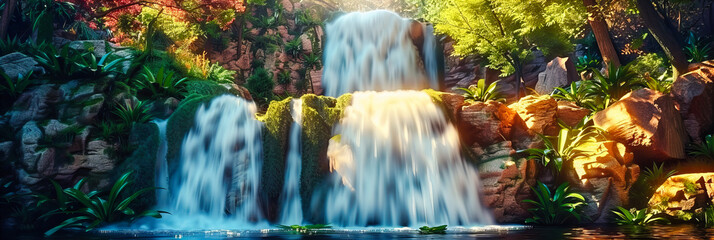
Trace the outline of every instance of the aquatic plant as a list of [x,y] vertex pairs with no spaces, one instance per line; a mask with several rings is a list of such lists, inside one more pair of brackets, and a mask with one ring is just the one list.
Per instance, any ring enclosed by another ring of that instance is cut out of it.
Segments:
[[148,210],[137,214],[129,205],[136,199],[144,193],[158,189],[154,187],[142,189],[123,199],[120,196],[125,188],[133,182],[127,179],[133,172],[130,171],[122,175],[114,184],[106,200],[98,196],[99,192],[94,191],[87,194],[81,191],[77,188],[67,188],[62,191],[68,198],[80,204],[82,208],[72,211],[64,210],[60,209],[62,213],[71,216],[60,224],[45,232],[45,236],[49,236],[61,229],[67,227],[80,227],[88,231],[102,224],[114,222],[122,220],[128,217],[132,220],[142,217],[149,217],[162,218],[161,214],[169,213],[164,211]]
[[505,101],[505,99],[501,97],[498,91],[497,86],[498,81],[493,82],[486,87],[485,79],[478,80],[476,85],[472,85],[467,88],[457,88],[465,92],[464,93],[463,96],[468,100],[480,102],[484,102],[489,100],[498,101]]
[[579,223],[582,219],[581,213],[583,205],[586,205],[584,197],[580,194],[569,191],[569,183],[564,183],[557,187],[555,192],[551,193],[550,189],[543,183],[539,181],[535,188],[531,187],[537,199],[533,200],[529,199],[523,200],[523,202],[532,204],[536,207],[527,210],[533,214],[533,217],[526,219],[526,223],[542,224],[547,225],[559,225],[567,223],[571,218],[575,218]]
[[655,214],[651,213],[647,208],[639,210],[633,208],[629,210],[618,206],[616,210],[612,210],[612,213],[616,215],[615,222],[619,225],[639,225],[643,226],[648,225],[659,223],[664,223],[668,224],[670,223],[668,219],[661,217],[655,217]]
[[419,233],[424,234],[445,234],[447,229],[447,225],[442,225],[438,226],[432,227],[427,226],[423,226],[419,228]]
[[714,139],[712,139],[712,135],[711,134],[704,137],[704,141],[700,144],[694,144],[690,146],[689,151],[689,155],[694,156],[699,156],[707,158],[711,160],[714,160]]
[[30,79],[32,76],[33,72],[32,70],[25,74],[18,74],[16,82],[3,71],[0,71],[0,75],[4,81],[0,86],[0,92],[2,95],[9,96],[12,101],[21,95],[25,90],[32,82]]
[[148,67],[144,66],[144,73],[141,75],[142,77],[138,84],[141,89],[150,91],[152,98],[161,97],[181,97],[183,90],[183,85],[187,78],[182,78],[178,79],[174,78],[174,72],[170,71],[166,71],[164,67],[161,67],[155,75]]

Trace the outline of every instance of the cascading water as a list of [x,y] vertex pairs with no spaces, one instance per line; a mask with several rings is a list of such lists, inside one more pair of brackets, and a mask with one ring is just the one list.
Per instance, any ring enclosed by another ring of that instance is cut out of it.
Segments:
[[328,153],[332,175],[323,199],[313,201],[313,211],[324,212],[325,221],[342,226],[411,226],[447,224],[456,225],[490,224],[491,218],[482,207],[479,198],[479,177],[476,169],[461,159],[459,145],[459,138],[455,127],[447,121],[445,115],[426,93],[414,91],[397,91],[393,92],[354,92],[351,106],[346,108],[343,118],[334,130],[334,134],[339,136],[330,141]]
[[166,139],[166,131],[168,119],[164,120],[156,120],[154,121],[159,131],[159,146],[157,152],[155,168],[155,181],[156,187],[161,188],[156,190],[157,208],[165,209],[168,205],[169,195],[168,196],[169,183],[168,164],[166,158],[168,146]]
[[[324,52],[323,85],[325,95],[336,96],[353,91],[372,90],[378,91],[408,89],[438,88],[438,77],[435,50],[435,39],[432,31],[412,20],[403,18],[392,12],[381,10],[366,12],[354,12],[345,14],[327,25],[326,30],[327,39]],[[419,51],[415,45],[414,40],[410,38],[415,24],[419,27],[418,32],[424,37],[422,49],[424,58],[424,71],[419,66]]]
[[294,120],[291,129],[289,140],[289,148],[286,162],[285,181],[281,196],[281,201],[282,205],[280,213],[281,213],[280,223],[286,225],[301,224],[303,219],[302,204],[300,196],[300,177],[302,165],[301,142],[301,137],[302,129],[301,125],[302,119],[302,100],[293,98],[291,114]]
[[178,169],[172,177],[172,197],[167,200],[174,209],[170,210],[175,220],[172,227],[184,229],[189,228],[214,228],[223,224],[233,228],[262,220],[258,204],[258,191],[262,160],[262,152],[260,135],[261,123],[255,119],[256,107],[253,103],[238,97],[225,95],[213,99],[209,106],[202,106],[196,113],[195,126],[183,141]]

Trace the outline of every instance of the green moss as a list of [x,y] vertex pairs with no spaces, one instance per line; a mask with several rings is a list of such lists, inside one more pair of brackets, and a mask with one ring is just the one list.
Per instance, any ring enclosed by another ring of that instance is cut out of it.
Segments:
[[456,117],[458,116],[452,116],[451,112],[448,108],[444,102],[443,97],[443,96],[447,94],[452,94],[450,93],[446,93],[431,89],[426,89],[421,91],[427,94],[431,97],[433,103],[434,103],[445,113],[448,118],[449,122],[456,123]]
[[261,187],[262,200],[266,201],[265,208],[268,219],[273,220],[277,217],[279,200],[280,194],[283,189],[286,154],[288,150],[288,139],[291,125],[293,121],[291,115],[291,99],[287,98],[280,101],[272,101],[269,106],[266,113],[258,117],[259,120],[265,123],[265,129],[262,133],[263,149],[263,165],[261,177]]
[[193,81],[187,81],[185,87],[187,96],[190,95],[195,94],[207,96],[215,96],[225,94],[229,94],[229,90],[213,81],[201,80],[195,80]]
[[[306,94],[301,97],[303,103],[302,107],[303,119],[302,146],[302,165],[300,190],[303,204],[303,209],[308,209],[311,202],[311,197],[315,188],[322,180],[326,172],[329,172],[329,164],[326,153],[329,141],[332,136],[332,129],[334,125],[342,116],[344,108],[351,103],[352,94],[345,94],[336,99],[331,97],[323,96],[317,96],[313,94]],[[306,221],[313,221],[311,216],[306,215]],[[306,214],[310,211],[304,211]]]
[[210,102],[215,96],[211,95],[204,95],[194,94],[189,96],[181,102],[175,112],[170,117],[167,124],[167,158],[170,167],[176,167],[173,163],[180,155],[180,151],[181,145],[185,136],[194,125],[195,118],[195,114],[198,108],[203,104]]
[[[158,127],[152,123],[144,123],[135,125],[132,130],[129,139],[131,145],[136,147],[131,156],[121,162],[115,169],[113,179],[116,180],[124,173],[130,171],[134,171],[130,178],[133,183],[127,186],[123,193],[122,199],[144,188],[152,187],[156,186],[154,180],[156,158],[159,142],[159,134]],[[155,191],[148,191],[132,202],[132,207],[137,213],[154,206],[156,202],[156,198]]]

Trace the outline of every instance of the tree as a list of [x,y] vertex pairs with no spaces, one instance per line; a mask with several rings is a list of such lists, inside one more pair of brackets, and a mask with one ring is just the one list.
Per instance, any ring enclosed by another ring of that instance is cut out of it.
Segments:
[[2,14],[2,16],[0,19],[0,39],[5,39],[7,34],[8,27],[14,11],[15,10],[15,6],[16,0],[8,0],[5,4]]
[[647,0],[637,0],[636,3],[639,15],[642,20],[664,51],[665,54],[673,66],[674,74],[675,79],[680,74],[686,73],[688,68],[688,62],[681,43],[677,40],[678,33],[671,30],[668,26],[669,25],[664,18],[662,18],[654,7],[651,1]]
[[595,36],[597,43],[599,49],[604,62],[608,65],[611,64],[617,67],[621,65],[618,56],[611,39],[609,33],[607,24],[597,3],[596,0],[583,0],[583,3],[587,10],[589,14],[588,21]]
[[463,56],[476,54],[486,58],[489,67],[500,70],[505,74],[515,73],[517,81],[516,87],[520,92],[523,73],[521,67],[529,57],[532,48],[536,47],[549,56],[564,54],[572,49],[571,39],[580,33],[585,22],[586,12],[583,5],[567,0],[468,0],[415,0],[420,10],[423,18],[435,24],[435,31],[449,36],[455,40],[454,49],[456,55]]

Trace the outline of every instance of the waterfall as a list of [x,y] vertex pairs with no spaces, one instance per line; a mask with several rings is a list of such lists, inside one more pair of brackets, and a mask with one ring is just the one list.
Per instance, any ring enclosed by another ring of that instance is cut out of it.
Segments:
[[461,159],[457,129],[446,118],[442,111],[426,93],[415,91],[396,91],[392,92],[356,92],[353,96],[352,105],[345,109],[344,116],[334,130],[335,137],[330,142],[327,153],[330,160],[331,178],[321,200],[312,201],[313,212],[324,212],[326,222],[342,226],[384,226],[459,225],[492,224],[491,216],[482,208],[479,198],[480,181],[476,168]]
[[262,160],[262,153],[260,133],[262,124],[255,119],[256,107],[252,102],[234,96],[224,95],[213,99],[209,106],[201,106],[196,113],[195,125],[183,141],[178,169],[172,176],[172,197],[169,203],[174,210],[170,211],[179,222],[179,228],[214,228],[222,223],[231,222],[229,226],[235,227],[262,220],[258,202],[258,191]]
[[[418,23],[412,20],[403,18],[392,12],[381,10],[366,12],[354,12],[345,14],[326,26],[326,42],[324,50],[323,87],[327,96],[338,96],[345,93],[363,90],[372,90],[381,91],[388,90],[438,88],[438,74],[436,68],[436,55],[432,53],[424,53],[426,69],[432,69],[424,71],[419,66],[419,52],[414,42],[410,37],[410,30]],[[433,32],[423,28],[418,28],[421,35],[426,35],[423,40],[426,51],[435,51]]]
[[286,163],[285,180],[281,196],[281,212],[280,223],[286,225],[301,224],[303,219],[302,207],[302,203],[300,195],[300,177],[302,165],[301,142],[301,137],[302,129],[301,125],[302,111],[302,100],[293,98],[291,114],[294,120],[291,129],[289,140],[289,148]]
[[157,208],[165,208],[169,206],[168,196],[169,182],[168,164],[166,159],[167,151],[166,129],[167,127],[168,119],[164,120],[156,120],[154,121],[159,131],[159,145],[157,151],[156,161],[155,168],[155,181],[156,187],[161,188],[156,190]]

